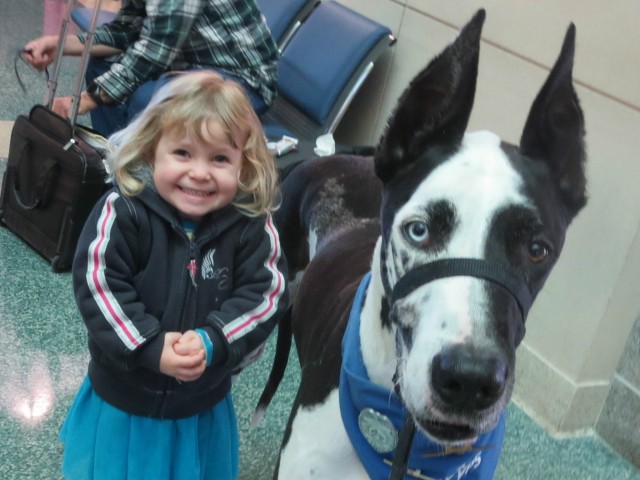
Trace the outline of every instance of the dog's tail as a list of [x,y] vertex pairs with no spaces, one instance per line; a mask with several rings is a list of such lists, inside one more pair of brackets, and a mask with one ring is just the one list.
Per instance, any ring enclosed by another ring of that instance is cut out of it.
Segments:
[[254,411],[251,423],[251,429],[255,428],[262,420],[266,412],[266,410],[283,378],[288,362],[292,339],[291,306],[285,314],[278,324],[278,330],[275,354],[272,368],[269,377]]

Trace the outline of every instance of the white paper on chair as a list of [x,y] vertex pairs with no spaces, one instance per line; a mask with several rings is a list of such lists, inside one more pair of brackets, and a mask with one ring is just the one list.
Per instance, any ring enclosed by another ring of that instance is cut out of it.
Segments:
[[314,149],[314,153],[319,156],[324,156],[333,155],[335,152],[335,142],[332,133],[328,133],[318,137],[316,140],[316,146]]

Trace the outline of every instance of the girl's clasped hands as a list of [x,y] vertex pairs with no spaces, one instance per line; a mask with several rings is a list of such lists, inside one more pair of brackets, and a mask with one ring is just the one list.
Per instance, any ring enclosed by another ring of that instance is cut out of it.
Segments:
[[197,380],[204,372],[206,365],[206,351],[201,336],[191,329],[183,334],[176,332],[166,332],[164,340],[164,345],[160,360],[160,371],[169,376],[176,378],[177,380],[187,382]]

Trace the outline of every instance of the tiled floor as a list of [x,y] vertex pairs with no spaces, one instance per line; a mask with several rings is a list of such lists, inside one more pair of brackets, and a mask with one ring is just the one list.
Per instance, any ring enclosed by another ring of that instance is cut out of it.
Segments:
[[[0,230],[0,370],[0,479],[48,480],[60,478],[58,473],[61,451],[57,433],[74,393],[85,373],[87,357],[85,346],[85,332],[75,307],[70,284],[70,274],[53,274],[45,262],[5,228]],[[515,406],[511,406],[504,452],[496,478],[500,480],[530,479],[561,480],[639,479],[639,473],[594,435],[562,441],[553,439]],[[299,373],[293,357],[284,382],[262,425],[253,431],[249,430],[252,409],[267,375],[273,348],[273,338],[263,359],[240,377],[234,388],[241,432],[241,480],[267,480],[273,467],[280,438]]]
[[[0,479],[50,480],[59,478],[61,448],[57,435],[62,420],[86,369],[85,332],[75,307],[68,273],[53,274],[46,262],[6,229],[0,227]],[[496,478],[500,480],[619,480],[640,479],[640,473],[594,435],[564,440],[553,439],[513,404],[510,408],[505,447]],[[270,478],[280,440],[299,374],[293,358],[283,384],[262,425],[253,431],[249,430],[252,409],[267,375],[273,350],[273,338],[263,359],[240,377],[234,388],[241,433],[241,480],[260,480]],[[28,40],[43,31],[43,0],[0,1],[0,29],[3,39],[0,49],[0,156],[6,155],[11,120],[41,100],[44,89],[39,78],[25,69],[29,92],[23,95],[14,80],[13,55]],[[65,72],[62,88],[68,88],[71,76]],[[67,61],[69,70],[73,69],[73,61]],[[4,169],[4,163],[0,162],[0,175]]]

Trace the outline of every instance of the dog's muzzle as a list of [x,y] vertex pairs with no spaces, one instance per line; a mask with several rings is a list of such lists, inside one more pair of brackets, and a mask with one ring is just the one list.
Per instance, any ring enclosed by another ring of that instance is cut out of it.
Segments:
[[457,276],[470,276],[490,281],[501,286],[511,294],[517,303],[524,323],[533,300],[530,290],[524,278],[507,267],[500,264],[484,260],[469,258],[453,258],[437,260],[420,266],[410,271],[398,280],[392,291],[390,301],[390,305],[405,297],[418,288],[429,282],[443,278]]
[[[446,277],[463,276],[473,277],[489,281],[501,286],[514,298],[520,310],[522,322],[524,323],[532,303],[533,297],[525,279],[520,275],[509,268],[500,264],[484,260],[468,258],[453,258],[437,260],[413,269],[399,279],[391,292],[389,306],[393,305],[399,300],[405,297],[418,288],[432,281]],[[408,457],[414,437],[416,424],[408,413],[400,434],[399,445],[394,455],[391,479],[404,478]],[[402,397],[397,369],[394,376],[395,391],[401,399]],[[396,347],[398,351],[398,359],[400,359],[400,335],[396,334]]]

